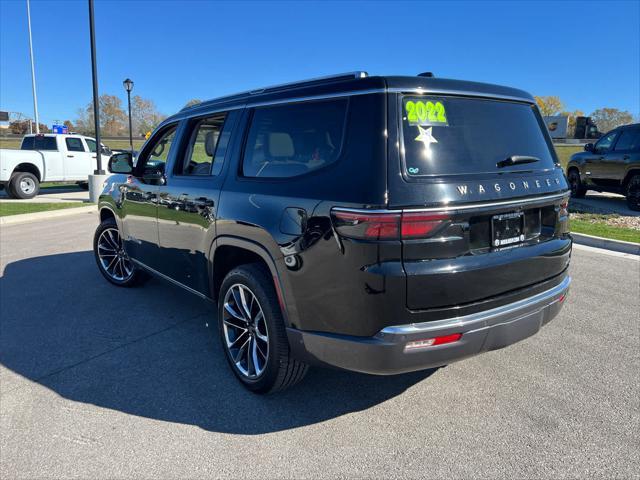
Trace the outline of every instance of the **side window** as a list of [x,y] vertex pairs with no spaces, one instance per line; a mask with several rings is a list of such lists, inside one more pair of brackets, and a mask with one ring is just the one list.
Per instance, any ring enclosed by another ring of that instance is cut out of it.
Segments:
[[68,151],[83,152],[84,152],[84,147],[80,138],[71,137],[67,137],[65,140],[66,146]]
[[97,152],[96,151],[96,141],[94,140],[89,139],[85,139],[86,142],[90,152],[93,153]]
[[34,137],[34,148],[32,148],[36,150],[47,151],[56,151],[58,150],[57,146],[56,137],[50,136],[37,135]]
[[336,161],[340,153],[344,132],[348,101],[343,99],[329,101],[301,103],[255,109],[245,147],[242,168],[242,172],[245,177],[276,178],[295,177],[322,168]]
[[618,140],[615,145],[614,150],[617,151],[634,151],[640,149],[640,128],[627,128],[622,131]]
[[32,136],[28,137],[24,137],[21,147],[22,150],[34,150],[34,138],[35,137]]
[[230,128],[225,122],[226,114],[222,113],[202,119],[197,119],[190,122],[190,130],[189,141],[184,150],[184,154],[181,158],[182,162],[176,161],[174,174],[179,175],[205,176],[218,175],[221,171],[230,135]]
[[177,123],[164,129],[156,135],[144,149],[140,155],[136,167],[136,176],[140,177],[150,170],[158,174],[164,174],[167,160],[168,160],[172,145],[174,141],[177,128]]
[[613,131],[603,137],[596,143],[595,148],[595,152],[600,154],[605,153],[609,151],[619,131]]

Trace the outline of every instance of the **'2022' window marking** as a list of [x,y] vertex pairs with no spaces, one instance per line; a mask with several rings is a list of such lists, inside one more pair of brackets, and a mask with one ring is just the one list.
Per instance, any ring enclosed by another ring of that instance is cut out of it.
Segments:
[[406,117],[410,125],[420,125],[447,126],[448,124],[445,106],[441,101],[416,101],[410,100],[405,103],[405,109]]

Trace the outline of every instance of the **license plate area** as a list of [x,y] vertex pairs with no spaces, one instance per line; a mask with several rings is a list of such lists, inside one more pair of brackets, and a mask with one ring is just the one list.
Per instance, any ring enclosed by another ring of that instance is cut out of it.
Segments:
[[492,247],[497,248],[513,245],[521,242],[525,240],[524,229],[524,212],[512,212],[493,216],[491,221],[492,239]]

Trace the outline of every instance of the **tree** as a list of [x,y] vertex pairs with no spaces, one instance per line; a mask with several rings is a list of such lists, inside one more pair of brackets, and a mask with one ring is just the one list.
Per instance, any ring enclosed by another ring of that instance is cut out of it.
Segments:
[[[122,136],[126,134],[127,130],[126,124],[127,120],[127,116],[122,107],[122,103],[121,99],[113,95],[104,94],[99,97],[100,119],[100,126],[102,135],[107,136]],[[95,135],[94,123],[93,102],[90,102],[85,108],[78,111],[78,118],[75,123],[80,133]]]
[[580,110],[574,110],[574,112],[564,111],[559,114],[568,117],[568,125],[567,138],[572,138],[575,136],[576,118],[580,116],[584,116],[584,112]]
[[543,116],[552,116],[557,115],[564,109],[564,105],[560,98],[556,96],[541,96],[543,97],[534,96],[535,100]]
[[68,131],[70,132],[74,131],[74,127],[71,121],[69,120],[65,120],[63,123],[63,125],[67,127]]
[[[30,133],[30,124],[32,121],[28,119],[24,120],[17,120],[10,122],[9,126],[9,130],[14,134],[20,135],[24,135]],[[40,133],[49,133],[50,131],[48,127],[44,124],[40,123],[39,126]],[[35,124],[33,124],[33,133],[35,133]]]
[[590,116],[597,126],[599,131],[603,132],[607,132],[621,125],[628,124],[633,122],[633,117],[631,113],[627,111],[621,111],[615,108],[603,108],[593,111]]
[[202,101],[202,100],[193,98],[195,99],[193,99],[189,100],[184,106],[183,108],[192,107],[190,106],[196,105],[203,102]]
[[166,117],[158,111],[156,106],[153,100],[145,99],[137,95],[132,98],[132,131],[134,136],[143,135],[153,130]]

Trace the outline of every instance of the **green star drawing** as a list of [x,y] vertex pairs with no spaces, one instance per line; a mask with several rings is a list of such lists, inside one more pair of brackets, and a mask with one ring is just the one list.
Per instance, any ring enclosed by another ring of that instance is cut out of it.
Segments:
[[432,127],[424,128],[418,126],[419,131],[419,135],[414,139],[423,143],[426,149],[428,149],[431,143],[438,143],[436,139],[432,134]]

